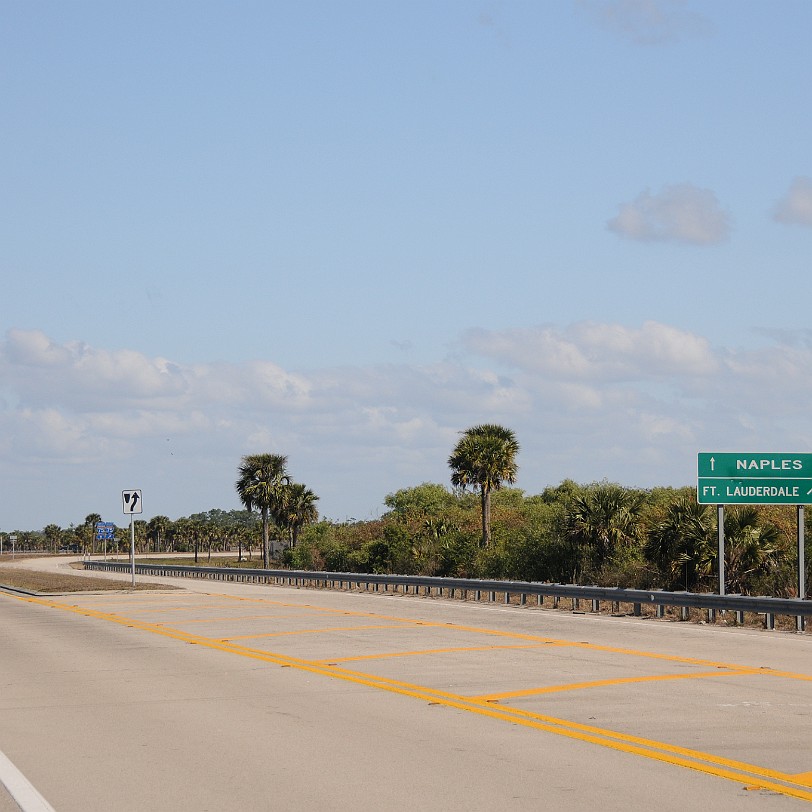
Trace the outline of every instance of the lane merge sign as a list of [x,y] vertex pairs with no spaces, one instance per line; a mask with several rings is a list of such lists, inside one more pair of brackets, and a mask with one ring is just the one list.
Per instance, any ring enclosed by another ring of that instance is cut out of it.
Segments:
[[812,504],[812,453],[757,453],[699,452],[698,457],[697,500],[701,504]]

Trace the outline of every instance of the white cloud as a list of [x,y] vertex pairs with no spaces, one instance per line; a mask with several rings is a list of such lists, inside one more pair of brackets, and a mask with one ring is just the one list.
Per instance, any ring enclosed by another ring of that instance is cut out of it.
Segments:
[[665,187],[659,194],[653,195],[647,190],[641,193],[634,201],[620,205],[618,215],[607,223],[609,229],[627,238],[647,242],[673,241],[699,245],[708,245],[722,242],[729,237],[730,228],[727,214],[721,209],[714,192],[685,183]]
[[690,9],[684,0],[578,0],[578,5],[584,9],[601,25],[611,31],[636,44],[653,45],[672,43],[690,37],[708,35],[712,30],[712,25],[706,17]]
[[805,177],[799,177],[794,180],[785,196],[779,201],[774,210],[774,219],[779,222],[808,226],[812,227],[812,179]]
[[[80,520],[89,513],[115,509],[123,487],[144,488],[146,510],[175,517],[214,507],[237,507],[233,484],[241,454],[270,450],[288,455],[292,475],[321,495],[320,508],[333,518],[366,517],[378,511],[387,492],[424,481],[448,482],[446,460],[459,431],[478,422],[501,422],[515,429],[521,444],[519,486],[533,493],[568,476],[583,482],[608,478],[631,484],[690,484],[697,450],[736,448],[812,449],[806,405],[812,400],[812,345],[807,334],[780,333],[753,350],[716,349],[702,336],[651,320],[637,327],[594,322],[499,331],[472,330],[462,336],[456,356],[427,366],[395,365],[290,372],[269,361],[182,365],[130,351],[118,352],[71,344],[60,345],[36,331],[12,331],[0,345],[0,377],[8,394],[0,404],[0,526],[21,529]],[[138,386],[122,385],[123,370],[141,370]],[[84,363],[91,363],[97,383],[88,397]]]
[[580,322],[565,328],[548,326],[500,331],[470,330],[464,338],[464,345],[471,351],[517,368],[544,374],[563,381],[588,379],[594,381],[639,379],[691,375],[704,376],[713,373],[719,364],[705,338],[649,320],[637,329],[615,324]]

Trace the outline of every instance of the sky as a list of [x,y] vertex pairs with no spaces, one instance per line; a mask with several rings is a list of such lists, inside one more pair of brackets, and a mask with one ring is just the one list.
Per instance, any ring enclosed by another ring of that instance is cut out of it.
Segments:
[[233,486],[243,454],[285,453],[290,475],[317,493],[321,515],[338,522],[381,516],[387,494],[425,482],[451,483],[447,460],[462,430],[493,422],[513,428],[520,445],[517,486],[530,496],[567,478],[642,487],[695,485],[698,451],[812,452],[812,327],[810,321],[812,234],[811,4],[806,0],[232,0],[0,0],[0,532],[81,523],[90,512],[124,525],[121,491],[141,488],[145,519],[241,507]]

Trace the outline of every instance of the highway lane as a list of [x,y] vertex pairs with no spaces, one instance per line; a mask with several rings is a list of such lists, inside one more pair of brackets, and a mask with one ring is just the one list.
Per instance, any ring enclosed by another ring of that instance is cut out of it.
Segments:
[[809,636],[701,627],[425,599],[176,580],[185,588],[176,592],[92,594],[28,600],[0,595],[0,747],[57,810],[134,809],[389,809],[411,803],[436,803],[447,809],[519,808],[530,803],[572,809],[680,808],[713,803],[726,810],[746,803],[759,809],[800,809],[812,802],[812,749],[807,741],[812,711],[812,640]]

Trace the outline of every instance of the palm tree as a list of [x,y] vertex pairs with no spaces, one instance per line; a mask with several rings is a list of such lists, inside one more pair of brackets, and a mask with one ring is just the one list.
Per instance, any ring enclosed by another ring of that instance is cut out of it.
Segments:
[[91,513],[86,516],[83,523],[79,529],[81,530],[80,536],[82,544],[82,552],[84,555],[86,541],[92,555],[96,535],[96,527],[98,523],[102,521],[101,515],[97,513]]
[[704,563],[715,560],[716,538],[715,518],[711,507],[697,503],[695,496],[684,496],[669,505],[662,520],[655,525],[650,532],[646,544],[646,557],[653,562],[668,580],[664,586],[669,589],[682,587],[686,590],[696,590]]
[[147,525],[147,536],[154,542],[155,548],[155,552],[161,552],[161,541],[166,539],[167,534],[171,521],[167,516],[159,515],[151,518]]
[[470,428],[463,433],[448,461],[452,471],[451,481],[454,486],[464,489],[469,486],[480,490],[482,527],[482,546],[489,547],[491,538],[490,521],[490,498],[492,490],[498,490],[504,481],[510,484],[515,482],[517,467],[515,458],[519,450],[519,445],[512,430],[493,424],[482,424]]
[[52,553],[56,554],[61,536],[62,530],[60,526],[56,524],[49,524],[43,528],[43,534]]
[[319,498],[314,492],[301,483],[291,483],[283,488],[281,501],[279,509],[274,518],[279,524],[288,529],[289,533],[290,547],[295,548],[301,528],[306,524],[318,521],[318,511],[315,505]]
[[[748,505],[740,505],[733,508],[725,514],[725,569],[727,590],[732,593],[747,593],[755,585],[757,577],[769,574],[777,565],[780,531],[773,523],[763,518],[756,506]],[[710,575],[719,552],[713,551],[703,563],[704,572]]]
[[639,518],[643,503],[643,497],[641,493],[626,489],[616,484],[604,482],[590,487],[574,497],[568,507],[565,519],[568,537],[590,554],[596,566],[600,567],[620,548],[637,540],[640,533]]
[[260,509],[262,524],[263,552],[263,567],[267,569],[270,561],[269,520],[274,511],[279,506],[282,488],[290,481],[286,472],[287,456],[266,453],[244,456],[238,469],[239,477],[235,484],[239,498],[247,510]]

